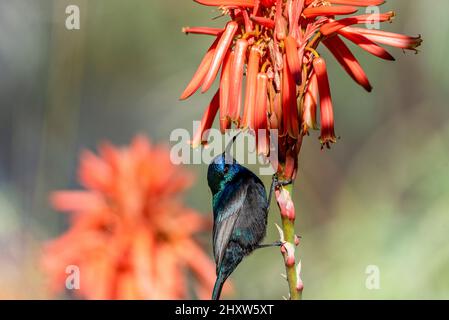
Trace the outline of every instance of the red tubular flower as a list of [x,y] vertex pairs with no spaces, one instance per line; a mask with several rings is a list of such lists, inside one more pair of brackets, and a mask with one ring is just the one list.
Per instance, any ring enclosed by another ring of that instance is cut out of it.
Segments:
[[338,33],[354,43],[366,51],[382,59],[393,61],[395,60],[393,56],[389,53],[385,49],[361,34],[356,33],[352,33],[345,30],[347,28],[342,28]]
[[318,96],[318,85],[317,78],[315,73],[313,73],[310,79],[310,83],[309,83],[307,91],[304,97],[303,110],[302,118],[303,122],[302,126],[303,131],[306,135],[310,129],[317,129],[316,119]]
[[321,144],[329,147],[330,143],[336,143],[336,137],[334,131],[334,122],[333,109],[327,70],[325,61],[321,58],[317,58],[313,60],[313,66],[317,79],[320,98],[320,108],[321,114],[320,118],[321,122],[321,133],[320,138]]
[[268,99],[267,95],[268,81],[268,76],[264,73],[259,73],[257,76],[257,87],[256,102],[257,108],[254,108],[254,127],[258,149],[259,154],[268,155],[269,151],[268,132],[266,131],[267,127],[267,111]]
[[336,32],[345,27],[357,24],[363,24],[379,22],[386,22],[391,20],[395,16],[394,12],[391,11],[386,13],[377,15],[368,14],[357,16],[346,18],[339,20],[330,22],[322,26],[320,30],[321,33],[326,36],[330,35]]
[[372,92],[372,87],[363,69],[355,57],[346,45],[338,36],[334,36],[325,40],[323,40],[323,44],[328,48],[337,60],[351,77],[368,92]]
[[242,86],[244,67],[246,60],[246,52],[248,45],[248,41],[244,39],[239,39],[236,43],[235,54],[231,68],[230,91],[228,110],[229,114],[229,118],[233,121],[237,123],[240,121],[241,99]]
[[296,87],[293,76],[290,70],[290,68],[287,62],[287,58],[284,55],[284,64],[282,97],[283,113],[283,118],[286,129],[291,138],[297,138],[299,134],[298,116],[298,112],[296,98]]
[[276,117],[276,121],[277,121],[275,125],[270,122],[270,128],[274,128],[279,130],[279,135],[281,136],[285,136],[286,132],[285,127],[283,124],[283,114],[282,105],[283,101],[281,93],[275,93],[273,101],[273,106],[272,108],[274,112],[273,112]]
[[192,95],[198,90],[202,83],[209,69],[217,47],[218,38],[210,47],[197,70],[192,79],[182,94],[179,100],[184,100],[188,98]]
[[207,142],[207,135],[205,135],[206,131],[211,128],[215,117],[220,106],[220,91],[218,91],[213,98],[205,112],[201,121],[200,126],[196,132],[193,139],[191,143],[193,147],[198,147],[198,146]]
[[[215,266],[194,238],[196,234],[210,229],[210,222],[195,211],[184,206],[180,196],[192,185],[192,176],[171,163],[167,148],[151,145],[145,137],[136,137],[128,148],[119,149],[107,144],[100,147],[100,156],[87,151],[82,154],[79,175],[81,184],[87,190],[73,191],[57,191],[51,195],[51,203],[56,210],[68,212],[71,218],[69,230],[45,246],[42,261],[50,286],[55,292],[64,290],[67,278],[66,267],[72,265],[79,267],[80,289],[73,292],[81,297],[89,299],[184,299],[189,297],[189,282],[193,281],[197,289],[196,293],[199,298],[208,298],[215,281]],[[185,272],[191,272],[194,277],[190,281]]]
[[[414,50],[422,43],[421,37],[411,37],[388,32],[357,27],[352,25],[386,22],[391,20],[395,15],[393,11],[377,14],[355,14],[360,7],[379,6],[386,2],[382,0],[328,0],[324,1],[310,0],[196,0],[200,4],[217,7],[225,15],[229,15],[230,20],[224,29],[218,28],[196,27],[183,29],[187,33],[196,33],[215,36],[215,41],[207,53],[194,77],[181,98],[189,98],[201,85],[203,93],[209,89],[221,68],[219,103],[208,110],[204,119],[204,128],[208,128],[212,121],[213,112],[219,104],[220,116],[220,127],[222,131],[234,125],[239,128],[257,128],[261,119],[255,117],[266,114],[267,128],[279,129],[278,144],[283,146],[279,158],[283,164],[281,170],[287,169],[285,162],[289,159],[289,171],[294,172],[295,168],[290,167],[291,162],[296,165],[298,161],[292,161],[291,151],[299,152],[302,137],[311,129],[316,127],[316,113],[319,106],[325,125],[321,140],[327,145],[335,140],[330,124],[333,120],[331,95],[321,94],[320,105],[316,102],[318,95],[318,87],[323,90],[324,77],[314,76],[313,62],[319,56],[320,44],[323,43],[352,78],[367,91],[371,91],[372,87],[364,70],[350,49],[340,37],[345,38],[376,57],[387,60],[394,60],[393,56],[381,45],[385,44],[403,49]],[[266,93],[262,93],[258,88],[262,83],[258,77],[263,73],[263,85],[267,80]],[[257,103],[263,96],[268,97],[266,105]],[[245,76],[246,92],[241,93]],[[350,15],[336,20],[340,15]]]
[[225,30],[220,38],[218,44],[211,62],[210,67],[204,79],[202,87],[202,93],[206,92],[211,86],[216,77],[226,54],[229,48],[232,43],[233,39],[238,27],[237,23],[231,20],[227,25]]
[[289,20],[289,24],[291,27],[289,31],[289,35],[293,37],[296,40],[301,37],[301,35],[299,29],[299,23],[297,26],[297,20],[298,22],[302,12],[303,14],[304,12],[304,0],[298,0],[296,1],[289,1],[287,4],[287,11]]
[[199,34],[206,35],[217,36],[223,33],[224,29],[220,28],[204,27],[184,27],[183,29],[182,27],[182,32],[186,34]]
[[303,11],[303,15],[307,18],[314,18],[320,16],[346,15],[354,13],[358,11],[358,8],[351,6],[331,6],[327,7],[323,6],[321,7],[313,7],[307,8]]
[[298,53],[296,40],[291,36],[287,36],[284,41],[285,45],[286,55],[289,69],[294,79],[297,84],[300,84],[301,78],[301,65]]
[[348,27],[341,29],[347,33],[355,34],[359,34],[365,36],[366,38],[375,42],[399,48],[404,49],[410,50],[414,50],[421,45],[422,41],[421,37],[412,37],[399,34],[372,29],[367,29],[352,27]]
[[252,46],[251,50],[248,63],[246,88],[244,110],[244,114],[242,122],[242,127],[247,128],[254,129],[254,118],[256,102],[257,84],[257,77],[259,69],[260,57],[259,48]]
[[251,20],[260,25],[268,29],[274,29],[275,27],[275,21],[269,18],[254,16],[250,16]]
[[[332,4],[349,5],[362,7],[375,6],[379,6],[385,3],[385,0],[328,0],[326,1]],[[308,5],[312,4],[315,0],[306,0],[307,5]]]
[[220,87],[219,91],[220,97],[220,104],[219,108],[220,112],[220,129],[223,134],[227,128],[228,130],[231,124],[230,120],[228,116],[229,100],[230,81],[231,73],[231,67],[233,62],[234,56],[234,52],[228,52],[225,58],[223,65],[223,69],[220,82]]
[[283,13],[282,2],[280,1],[276,1],[275,22],[275,32],[277,40],[281,40],[280,41],[284,40],[287,34],[287,28],[288,28],[286,19],[283,17]]

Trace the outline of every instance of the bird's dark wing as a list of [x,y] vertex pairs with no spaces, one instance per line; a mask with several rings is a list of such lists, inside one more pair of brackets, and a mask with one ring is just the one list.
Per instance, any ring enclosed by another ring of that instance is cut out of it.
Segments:
[[268,203],[265,188],[262,182],[256,177],[251,175],[245,182],[247,189],[245,200],[241,209],[237,222],[236,222],[233,235],[230,240],[238,243],[244,250],[247,254],[251,252],[257,244],[261,242],[265,236],[266,230],[268,211]]
[[213,233],[213,245],[215,261],[218,268],[221,264],[225,251],[234,228],[235,223],[237,220],[246,198],[248,188],[248,184],[243,183],[243,180],[234,184],[226,186],[220,195],[220,197],[216,203],[218,204],[214,206],[214,217],[215,217]]

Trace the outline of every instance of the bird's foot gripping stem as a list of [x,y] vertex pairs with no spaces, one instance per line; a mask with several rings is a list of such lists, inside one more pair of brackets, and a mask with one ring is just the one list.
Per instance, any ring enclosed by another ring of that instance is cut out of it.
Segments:
[[273,180],[274,188],[277,188],[287,186],[293,183],[293,179],[283,180],[279,180],[279,176],[278,178],[277,174],[274,174],[273,176]]
[[257,245],[256,249],[266,248],[271,247],[280,247],[284,244],[280,241],[276,241],[276,242],[269,244],[261,244]]
[[280,181],[278,175],[276,174],[274,174],[272,178],[272,181],[269,194],[268,201],[268,208],[271,202],[273,192],[281,187],[287,186],[293,183],[293,179],[283,180]]

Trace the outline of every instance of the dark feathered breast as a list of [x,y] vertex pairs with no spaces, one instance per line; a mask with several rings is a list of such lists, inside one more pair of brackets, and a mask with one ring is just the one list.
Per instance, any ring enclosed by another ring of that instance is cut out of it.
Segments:
[[218,271],[225,258],[226,249],[230,242],[240,247],[245,255],[250,253],[263,239],[266,231],[267,217],[267,198],[264,186],[260,179],[251,172],[246,169],[232,181],[226,184],[225,188],[214,196],[214,221],[213,240],[214,254]]

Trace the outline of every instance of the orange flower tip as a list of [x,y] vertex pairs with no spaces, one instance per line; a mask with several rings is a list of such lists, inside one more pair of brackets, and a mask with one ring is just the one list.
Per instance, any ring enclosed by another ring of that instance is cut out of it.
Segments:
[[205,141],[200,141],[202,142],[191,140],[189,140],[188,143],[191,147],[193,149],[198,149],[198,148],[203,146],[207,144],[207,142]]
[[367,78],[366,77],[365,81],[360,81],[359,85],[360,84],[368,93],[371,93],[373,90],[373,88],[371,84]]
[[225,7],[236,7],[253,8],[255,5],[256,0],[193,0],[196,2],[200,4],[208,6]]
[[337,138],[334,136],[324,138],[322,137],[319,138],[321,144],[321,148],[322,150],[326,147],[327,149],[331,149],[331,144],[333,144],[337,142]]
[[192,96],[195,92],[197,90],[193,91],[189,85],[181,95],[179,98],[180,101],[186,100]]
[[189,97],[184,91],[179,98],[180,102],[181,101],[188,99]]
[[415,54],[418,54],[419,52],[420,51],[416,49],[421,46],[423,42],[423,40],[421,34],[419,34],[418,37],[410,37],[410,39],[415,40],[411,42],[410,46],[405,48],[406,49],[415,51]]
[[190,34],[197,34],[206,35],[217,36],[221,34],[221,33],[225,30],[221,28],[203,27],[183,27],[181,31],[187,35]]
[[234,36],[238,28],[238,24],[234,20],[227,23],[225,30],[221,36],[217,45],[217,48],[211,61],[209,69],[204,78],[201,90],[202,94],[209,90],[213,83],[216,77],[226,55],[230,46],[231,46]]
[[238,118],[231,118],[232,125],[233,123],[237,128],[244,129],[241,125],[241,117],[236,117]]

